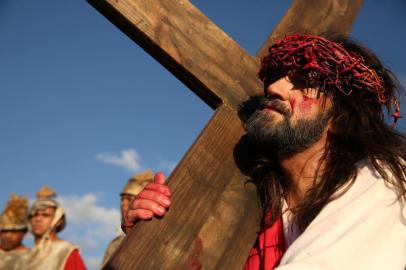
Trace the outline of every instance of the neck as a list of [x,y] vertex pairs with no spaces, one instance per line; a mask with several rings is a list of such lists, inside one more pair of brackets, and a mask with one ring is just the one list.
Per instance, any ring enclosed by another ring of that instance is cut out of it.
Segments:
[[[279,155],[278,159],[283,173],[284,178],[287,182],[288,190],[285,190],[286,197],[285,198],[290,209],[294,208],[304,197],[307,191],[313,187],[316,184],[326,162],[320,159],[324,153],[327,141],[327,132],[324,132],[320,140],[302,152],[290,156]],[[316,174],[319,167],[319,175]]]
[[0,250],[2,250],[6,252],[10,251],[19,250],[27,250],[28,248],[24,245],[21,243],[19,245],[11,249],[7,250],[5,249],[1,246],[0,245]]
[[[59,240],[59,239],[56,233],[52,232],[48,234],[51,241],[54,241]],[[40,236],[35,236],[34,239],[36,245],[40,243],[41,239],[47,235],[45,234]]]

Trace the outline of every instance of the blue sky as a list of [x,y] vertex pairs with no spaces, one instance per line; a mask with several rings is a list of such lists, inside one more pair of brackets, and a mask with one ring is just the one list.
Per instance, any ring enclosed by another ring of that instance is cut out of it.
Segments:
[[[169,173],[195,139],[212,115],[212,110],[176,79],[86,2],[75,0],[68,1],[46,0],[38,1],[0,0],[0,178],[1,184],[0,203],[3,207],[12,191],[33,198],[37,190],[43,185],[48,184],[57,191],[68,213],[68,225],[61,237],[80,245],[90,270],[96,268],[108,242],[115,234],[114,227],[119,224],[119,192],[128,178],[135,173],[145,169],[160,170]],[[403,0],[380,1],[366,0],[350,35],[374,50],[406,85],[406,55],[403,50],[406,37],[406,4]],[[291,1],[243,1],[238,0],[210,1],[196,0],[192,2],[251,54],[255,54],[289,5]],[[403,119],[399,128],[404,131],[406,126]]]

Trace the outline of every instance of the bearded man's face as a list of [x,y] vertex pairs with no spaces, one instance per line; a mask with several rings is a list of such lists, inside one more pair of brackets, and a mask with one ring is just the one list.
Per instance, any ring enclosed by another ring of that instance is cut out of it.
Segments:
[[324,99],[317,90],[312,88],[304,89],[296,89],[288,77],[283,77],[266,87],[266,96],[260,100],[257,111],[246,121],[245,126],[248,137],[252,138],[258,143],[266,147],[270,147],[279,153],[288,154],[298,153],[306,149],[319,140],[326,128],[331,117],[332,106],[331,101]]

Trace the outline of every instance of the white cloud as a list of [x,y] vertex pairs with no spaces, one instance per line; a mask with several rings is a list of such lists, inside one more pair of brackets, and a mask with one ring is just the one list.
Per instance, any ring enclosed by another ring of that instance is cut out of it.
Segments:
[[142,169],[140,162],[141,159],[139,155],[136,151],[136,150],[129,148],[131,149],[126,149],[121,151],[119,155],[117,155],[109,153],[100,153],[96,155],[96,159],[103,162],[108,164],[112,164],[126,169],[134,172]]
[[98,201],[96,194],[86,194],[82,196],[59,196],[58,200],[65,210],[67,219],[67,226],[60,236],[64,239],[73,243],[79,247],[82,255],[89,270],[98,269],[106,247],[109,241],[115,237],[120,224],[120,213],[118,208],[109,208],[101,206]]
[[58,201],[62,204],[65,210],[70,222],[75,223],[80,223],[86,221],[96,221],[107,226],[111,226],[115,220],[120,220],[120,214],[118,210],[114,208],[105,208],[101,206],[97,205],[97,196],[94,194],[86,194],[80,197],[78,196],[72,196],[68,197],[62,196],[58,197]]

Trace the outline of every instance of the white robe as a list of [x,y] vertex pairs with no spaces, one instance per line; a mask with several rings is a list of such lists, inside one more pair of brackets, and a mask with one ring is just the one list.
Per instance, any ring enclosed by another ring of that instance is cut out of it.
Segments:
[[395,192],[386,186],[381,176],[374,170],[373,166],[363,162],[359,167],[359,172],[356,180],[349,190],[340,197],[328,204],[310,224],[306,229],[288,248],[276,270],[404,270],[406,265],[406,210],[396,198]]

